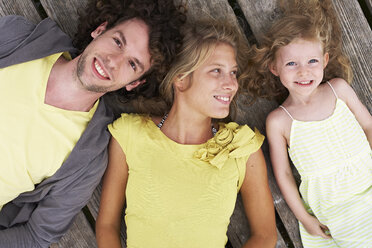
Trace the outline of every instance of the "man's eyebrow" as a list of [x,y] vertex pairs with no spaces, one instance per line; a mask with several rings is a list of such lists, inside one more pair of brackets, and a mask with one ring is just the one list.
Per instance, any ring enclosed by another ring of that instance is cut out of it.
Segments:
[[[134,57],[133,59],[136,64],[137,64],[140,69],[139,73],[143,72],[144,71],[144,67],[143,63],[138,60],[138,59]],[[127,43],[127,42],[124,35],[121,30],[117,30],[116,32],[117,32],[124,45],[128,44]]]

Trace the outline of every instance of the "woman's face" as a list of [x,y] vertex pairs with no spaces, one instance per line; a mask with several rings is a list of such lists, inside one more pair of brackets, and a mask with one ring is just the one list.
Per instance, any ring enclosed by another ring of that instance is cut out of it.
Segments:
[[179,92],[179,99],[181,99],[183,105],[185,105],[192,111],[194,111],[193,115],[198,114],[206,117],[219,118],[225,118],[229,113],[229,106],[238,89],[237,77],[236,79],[238,67],[236,60],[235,52],[232,46],[224,43],[219,43],[214,49],[211,55],[199,68],[178,83],[186,90]]

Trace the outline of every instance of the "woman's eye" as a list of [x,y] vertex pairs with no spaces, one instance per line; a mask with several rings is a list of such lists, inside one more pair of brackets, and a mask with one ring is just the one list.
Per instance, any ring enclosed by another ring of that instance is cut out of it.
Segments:
[[233,71],[230,73],[236,77],[237,75],[237,71]]
[[316,59],[312,59],[308,62],[311,63],[317,63],[319,61]]
[[119,39],[115,38],[113,38],[114,41],[119,48],[121,48],[121,41]]
[[294,66],[295,64],[295,62],[289,62],[285,65],[290,66]]
[[217,69],[213,69],[212,72],[214,72],[219,73],[220,71],[220,69],[216,68]]

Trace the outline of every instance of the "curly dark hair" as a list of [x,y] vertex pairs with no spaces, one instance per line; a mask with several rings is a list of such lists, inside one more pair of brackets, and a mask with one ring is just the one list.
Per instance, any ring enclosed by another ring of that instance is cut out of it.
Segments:
[[152,66],[140,79],[146,79],[146,83],[139,86],[133,90],[128,92],[124,88],[108,94],[113,95],[115,99],[121,102],[126,102],[136,97],[140,96],[144,98],[158,96],[159,93],[158,86],[167,72],[182,41],[182,37],[179,31],[180,27],[186,22],[186,17],[182,10],[181,6],[177,8],[174,4],[172,0],[90,0],[84,10],[79,12],[79,20],[78,31],[74,38],[74,45],[81,53],[92,40],[90,33],[96,29],[103,22],[107,21],[107,30],[125,21],[135,18],[142,20],[149,26],[149,48]]

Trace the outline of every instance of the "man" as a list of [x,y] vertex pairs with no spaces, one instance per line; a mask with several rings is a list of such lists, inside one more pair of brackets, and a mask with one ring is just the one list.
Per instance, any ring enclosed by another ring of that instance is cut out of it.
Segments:
[[[67,231],[75,216],[88,201],[104,172],[107,162],[107,146],[109,135],[106,129],[107,124],[113,121],[112,112],[106,107],[103,95],[113,91],[126,100],[139,96],[149,97],[157,94],[157,80],[161,80],[171,62],[176,49],[181,39],[178,29],[184,22],[184,16],[176,10],[171,0],[156,1],[148,0],[124,1],[114,0],[109,3],[94,0],[88,4],[85,17],[82,17],[75,43],[82,53],[73,59],[69,56],[76,52],[68,37],[60,31],[53,21],[46,19],[36,26],[17,16],[10,16],[0,19],[0,80],[0,114],[1,118],[0,141],[0,247],[46,247],[55,242]],[[127,95],[122,96],[122,87]],[[88,33],[93,40],[87,39]]]

